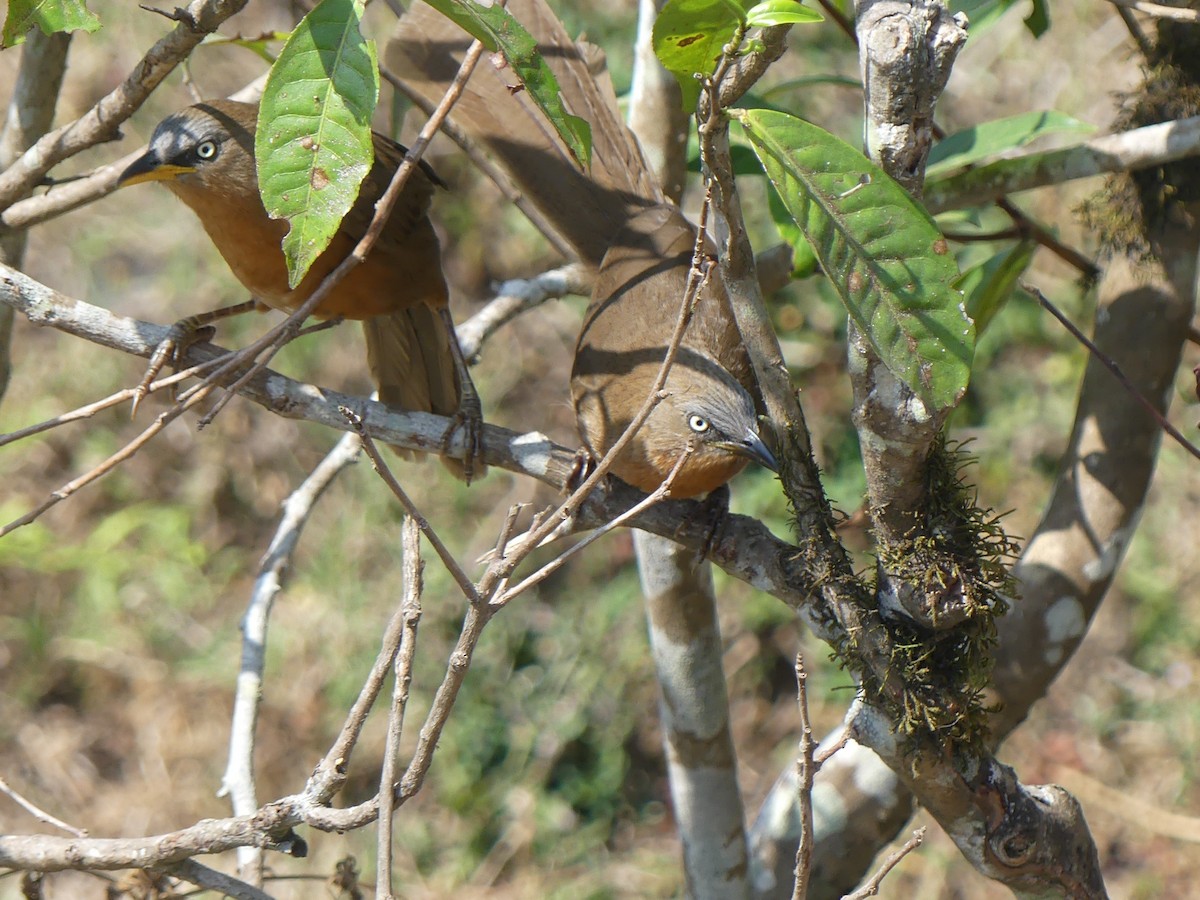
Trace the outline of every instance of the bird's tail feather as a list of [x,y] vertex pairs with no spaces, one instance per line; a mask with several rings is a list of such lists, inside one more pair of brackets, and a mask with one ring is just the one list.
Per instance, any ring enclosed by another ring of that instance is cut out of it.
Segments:
[[[441,318],[433,308],[421,303],[395,313],[364,319],[362,323],[366,343],[368,364],[380,401],[407,411],[427,412],[448,417],[456,415],[460,409],[461,385],[450,346],[450,337]],[[464,479],[462,461],[442,457],[443,464],[457,477]],[[403,459],[421,459],[425,454],[403,448],[391,447]]]

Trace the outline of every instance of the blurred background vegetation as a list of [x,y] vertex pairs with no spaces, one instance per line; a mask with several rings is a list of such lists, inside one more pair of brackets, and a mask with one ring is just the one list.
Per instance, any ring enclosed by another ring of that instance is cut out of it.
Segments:
[[[284,499],[338,437],[236,400],[202,433],[183,419],[116,472],[0,542],[0,775],[42,807],[97,836],[153,834],[229,813],[218,797],[240,647],[239,620]],[[657,701],[628,534],[617,532],[520,600],[489,625],[423,792],[397,815],[397,885],[406,897],[658,897],[683,895],[657,723]],[[1115,897],[1186,897],[1200,862],[1200,819],[1186,833],[1156,834],[1145,826],[1156,817],[1123,809],[1092,786],[1101,783],[1166,812],[1200,812],[1195,749],[1199,744],[1200,484],[1194,463],[1168,441],[1141,527],[1118,581],[1080,653],[1000,754],[1029,783],[1058,780],[1079,791]],[[337,480],[309,524],[273,618],[257,754],[260,800],[297,791],[335,734],[374,656],[399,589],[399,507],[363,462]],[[241,291],[192,216],[163,189],[143,185],[35,229],[24,270],[58,290],[126,315],[162,322],[242,299]],[[1068,436],[1083,352],[1029,300],[1016,297],[981,341],[972,391],[953,423],[955,436],[972,439],[979,493],[1018,537],[1032,532]],[[1036,42],[1022,26],[1020,5],[971,35],[938,113],[947,131],[1029,109],[1056,108],[1105,130],[1118,93],[1139,77],[1125,28],[1109,6],[1075,1],[1055,5],[1052,30]],[[794,655],[804,647],[818,731],[834,727],[852,695],[851,682],[779,603],[717,573],[742,790],[751,811],[795,754]],[[772,298],[777,324],[814,433],[829,494],[848,516],[860,506],[863,484],[844,373],[844,315],[815,278]],[[583,298],[547,304],[497,333],[475,372],[489,421],[576,444],[566,385]],[[431,161],[453,188],[436,201],[459,320],[479,306],[496,280],[535,273],[557,262],[535,232],[446,144],[436,145]],[[12,385],[0,408],[0,433],[38,421],[137,382],[144,363],[18,320]],[[157,411],[153,397],[137,423],[121,407],[0,450],[0,518],[9,521],[131,439]],[[398,467],[398,476],[461,560],[486,551],[511,503],[552,501],[549,490],[498,470],[466,490],[436,465]],[[93,0],[105,29],[74,38],[58,124],[78,115],[119,82],[167,23],[132,4]],[[202,96],[223,96],[262,72],[263,61],[240,46],[203,46],[128,125],[122,146],[97,148],[63,167],[78,172],[136,148],[161,116]],[[1009,896],[978,877],[934,826],[927,844],[884,882],[883,897],[964,898]],[[460,622],[463,604],[444,570],[430,562],[410,723],[423,715]],[[358,330],[352,324],[292,344],[274,365],[295,377],[347,391],[368,391]],[[310,859],[268,858],[275,874],[317,878],[271,886],[280,897],[336,896],[322,881],[350,854],[368,876],[374,869],[374,831],[342,835],[308,833]],[[791,49],[768,83],[820,74],[857,78],[856,52],[832,24],[794,30]],[[558,3],[568,24],[606,48],[619,92],[628,85],[634,3]],[[859,90],[834,81],[783,90],[771,99],[856,143],[861,133]],[[1093,181],[1021,197],[1021,205],[1087,254],[1095,248],[1071,210],[1101,183]],[[769,472],[750,471],[733,483],[734,506],[787,536],[787,509]],[[1042,251],[1032,277],[1080,324],[1087,325],[1094,300],[1072,271]],[[346,804],[372,795],[384,740],[382,721],[372,721],[355,757]],[[224,26],[225,35],[289,29],[298,11],[289,3],[262,0]],[[1185,372],[1200,359],[1192,345],[1177,385],[1172,421],[1193,436],[1200,412]],[[746,204],[760,249],[775,243],[760,183],[746,179]],[[104,896],[95,877],[67,873],[50,880],[50,897]],[[0,799],[0,833],[45,830],[8,800]],[[239,346],[267,324],[254,315],[221,327],[218,342]],[[18,59],[0,53],[0,100],[6,100]],[[377,127],[393,131],[397,107],[384,95]],[[385,40],[390,12],[374,3],[375,38]],[[18,896],[18,878],[0,878],[0,899]]]

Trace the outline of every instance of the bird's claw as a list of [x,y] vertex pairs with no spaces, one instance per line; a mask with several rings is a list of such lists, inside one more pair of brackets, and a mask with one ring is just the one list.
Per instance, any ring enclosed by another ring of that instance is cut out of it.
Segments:
[[[157,346],[150,359],[142,379],[134,390],[130,413],[131,419],[136,417],[140,404],[149,393],[153,383],[165,366],[170,363],[174,369],[178,367],[183,355],[195,343],[210,340],[215,333],[215,327],[199,324],[193,316],[178,321],[172,325],[167,335]],[[176,393],[175,386],[171,385],[170,394],[173,401]]]
[[571,468],[564,485],[564,492],[568,494],[574,493],[591,475],[596,468],[597,461],[590,451],[585,447],[581,447],[576,450]]
[[477,396],[473,397],[464,395],[457,412],[451,418],[451,423],[444,433],[442,441],[442,451],[444,455],[448,453],[460,430],[464,433],[465,452],[462,461],[462,473],[464,481],[469,485],[476,473],[476,462],[480,463],[478,471],[481,476],[487,469],[482,463],[484,457],[483,436],[483,418],[481,404]]
[[728,484],[723,484],[711,491],[701,503],[702,510],[700,518],[704,525],[704,540],[698,552],[697,564],[710,557],[720,538],[724,526],[728,518],[731,494]]

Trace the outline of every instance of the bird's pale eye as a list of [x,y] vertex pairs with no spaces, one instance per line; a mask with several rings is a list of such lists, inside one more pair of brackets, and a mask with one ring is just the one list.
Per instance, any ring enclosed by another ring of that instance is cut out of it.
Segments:
[[218,148],[216,143],[211,140],[206,140],[197,145],[195,152],[197,157],[202,160],[212,160],[217,154]]
[[691,415],[688,421],[689,426],[693,432],[700,434],[709,430],[710,424],[707,419],[698,415]]

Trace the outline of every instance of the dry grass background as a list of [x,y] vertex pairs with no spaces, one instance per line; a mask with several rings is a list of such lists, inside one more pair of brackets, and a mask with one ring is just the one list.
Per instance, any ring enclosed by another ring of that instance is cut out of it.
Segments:
[[[43,807],[96,835],[149,835],[229,812],[217,796],[239,649],[238,620],[283,499],[336,438],[235,400],[203,433],[181,420],[124,468],[0,543],[0,775]],[[397,882],[405,897],[662,897],[682,894],[656,722],[656,703],[628,537],[618,533],[514,606],[490,626],[425,790],[397,816]],[[1164,814],[1200,815],[1195,748],[1200,745],[1197,652],[1200,647],[1200,484],[1195,464],[1168,442],[1141,526],[1120,578],[1081,651],[1001,754],[1028,781],[1060,780],[1079,790],[1116,898],[1188,897],[1200,862],[1200,819],[1173,821]],[[334,484],[308,528],[273,619],[257,764],[262,800],[297,790],[341,723],[398,594],[398,510],[367,465],[359,465]],[[194,220],[163,189],[139,186],[34,230],[25,270],[59,290],[125,314],[163,322],[239,299],[241,293]],[[1068,433],[1082,354],[1030,306],[1014,303],[988,337],[960,434],[973,437],[983,502],[1007,510],[1013,534],[1031,533]],[[1104,128],[1117,92],[1137,82],[1123,26],[1102,4],[1055,4],[1053,31],[1037,43],[1023,31],[1018,10],[967,45],[940,110],[949,128],[1030,109],[1055,107]],[[817,723],[831,728],[849,698],[849,681],[775,601],[718,578],[743,792],[753,809],[792,754],[796,723],[791,666],[797,645],[806,647]],[[565,386],[582,300],[555,302],[497,333],[476,371],[490,421],[575,441]],[[862,493],[842,371],[840,315],[809,282],[775,299],[835,502],[853,512]],[[444,147],[433,162],[455,188],[438,202],[460,319],[485,297],[489,281],[536,272],[552,259],[525,224]],[[137,381],[142,363],[18,321],[14,381],[0,408],[0,432],[38,420]],[[0,450],[0,513],[7,522],[132,437],[158,409],[154,405],[134,424],[123,408]],[[486,548],[510,503],[550,500],[545,490],[500,471],[465,491],[434,463],[398,472],[450,545],[468,560]],[[120,79],[166,23],[130,4],[95,2],[106,30],[74,39],[60,122],[80,112]],[[884,883],[884,898],[984,898],[1008,896],[978,877],[934,826],[928,843]],[[357,329],[349,325],[289,347],[277,367],[306,380],[346,390],[367,390]],[[316,879],[275,884],[279,897],[335,897],[323,880],[347,854],[373,872],[373,832],[340,836],[309,833],[309,860],[270,859],[274,872]],[[412,721],[419,721],[462,609],[446,577],[431,563]],[[235,89],[262,69],[245,49],[201,49],[189,76],[206,97]],[[81,170],[135,147],[162,114],[191,101],[177,74],[129,125],[123,146],[99,148],[67,167]],[[857,72],[831,25],[797,33],[792,72]],[[857,93],[827,86],[794,97],[804,114],[854,139]],[[735,506],[786,533],[786,508],[767,473],[749,473],[734,483]],[[1068,212],[1097,182],[1021,199],[1071,243],[1092,249]],[[612,50],[618,85],[628,80],[620,39],[633,14],[629,1],[571,20]],[[1073,287],[1074,274],[1040,254],[1035,278],[1082,321],[1092,301]],[[346,803],[369,796],[383,745],[382,724],[374,721],[357,753]],[[286,3],[257,3],[224,30],[250,34],[291,23]],[[93,877],[67,874],[49,880],[49,898],[102,897],[106,887]],[[1181,374],[1172,420],[1193,435],[1200,411]],[[0,833],[45,828],[0,798]],[[265,324],[251,316],[220,331],[223,344],[242,343]],[[16,54],[0,53],[0,95],[12,84]],[[0,878],[0,898],[17,897],[17,878]],[[1114,803],[1096,783],[1144,805]],[[1192,346],[1184,370],[1200,361]]]

